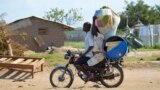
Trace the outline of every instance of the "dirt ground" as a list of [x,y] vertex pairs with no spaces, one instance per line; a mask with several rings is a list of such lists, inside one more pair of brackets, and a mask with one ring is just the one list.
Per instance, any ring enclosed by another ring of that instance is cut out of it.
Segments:
[[105,88],[104,86],[100,85],[97,86],[95,83],[89,82],[85,85],[84,86],[84,82],[81,79],[76,76],[75,75],[75,79],[71,87],[72,88],[53,88],[50,83],[49,80],[49,75],[52,69],[52,67],[48,65],[47,67],[46,65],[43,72],[39,72],[34,74],[34,79],[31,78],[31,74],[29,73],[18,71],[4,69],[0,69],[0,90],[92,90],[114,90],[160,90],[160,68],[154,67],[132,68],[124,68],[124,80],[122,84],[119,87],[115,88]]

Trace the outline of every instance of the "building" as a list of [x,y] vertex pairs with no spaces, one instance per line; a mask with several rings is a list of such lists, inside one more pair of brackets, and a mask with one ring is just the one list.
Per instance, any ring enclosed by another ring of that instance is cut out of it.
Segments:
[[138,17],[137,23],[136,21],[134,25],[134,29],[133,33],[137,36],[139,36],[139,31],[141,26],[143,26],[143,24]]
[[11,31],[15,34],[12,35],[12,40],[22,45],[24,45],[28,48],[27,49],[38,52],[42,52],[45,51],[48,46],[51,46],[60,47],[64,45],[64,42],[66,37],[64,31],[73,30],[74,28],[70,26],[55,22],[46,20],[33,16],[26,18],[17,20],[13,22],[8,25],[9,30],[13,30]]

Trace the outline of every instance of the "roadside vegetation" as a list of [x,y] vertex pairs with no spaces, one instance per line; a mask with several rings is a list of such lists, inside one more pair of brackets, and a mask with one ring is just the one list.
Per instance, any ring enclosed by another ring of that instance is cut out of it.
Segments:
[[158,54],[153,54],[155,55],[147,56],[140,56],[128,57],[124,57],[124,61],[131,62],[137,62],[142,61],[147,62],[154,61],[158,61],[158,60],[160,57]]
[[160,66],[160,62],[159,64],[160,60],[160,56],[158,55],[151,55],[153,56],[139,57],[124,57],[124,64],[123,62],[124,67],[129,67],[130,69],[135,68],[152,68],[150,67],[159,68]]
[[66,41],[64,46],[67,46],[80,49],[84,49],[84,42],[83,41],[79,42],[73,41]]
[[7,14],[3,13],[1,14],[0,15],[0,55],[7,55],[14,56],[12,55],[19,56],[23,56],[23,54],[26,49],[24,45],[21,45],[17,43],[11,39],[14,35],[15,34],[11,31],[9,29],[7,26],[7,24],[3,18],[3,17]]
[[59,64],[63,64],[67,62],[68,61],[64,59],[64,53],[60,52],[53,52],[52,54],[42,53],[32,53],[28,56],[32,57],[43,58],[47,61],[45,62],[49,63],[51,65],[55,66]]
[[[52,54],[42,53],[32,53],[27,56],[33,57],[44,58],[45,58],[46,62],[50,64],[51,65],[55,66],[61,64],[66,64],[67,62],[68,61],[64,59],[64,56],[65,52],[53,52]],[[134,63],[135,64],[136,63],[137,64],[141,63],[154,64],[153,62],[156,61],[160,61],[160,56],[158,54],[154,54],[150,56],[144,56],[146,57],[142,56],[144,57],[139,56],[135,57],[136,56],[132,57],[126,57],[128,56],[124,57],[124,62],[127,63],[127,66]]]

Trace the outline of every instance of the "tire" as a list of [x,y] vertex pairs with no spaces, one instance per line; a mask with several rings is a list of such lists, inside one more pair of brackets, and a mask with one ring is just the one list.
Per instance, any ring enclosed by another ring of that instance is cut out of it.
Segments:
[[[120,80],[119,78],[118,82],[114,83],[116,84],[110,85],[107,83],[106,83],[104,78],[102,77],[100,81],[102,84],[103,85],[108,88],[119,87],[117,86],[121,85],[122,81],[123,83],[124,76],[123,69],[117,65],[115,66],[113,66],[113,68],[118,70],[120,74]],[[106,80],[109,81],[109,80],[110,79]]]
[[[54,73],[55,75],[57,71],[60,70],[64,70],[65,72],[65,68],[63,67],[58,67],[54,69],[53,69],[50,75],[50,79],[49,77],[51,85],[54,87],[61,87],[57,85],[56,86],[54,79],[53,81],[54,75]],[[68,83],[64,86],[61,85],[62,88],[69,88],[72,84],[74,79],[73,76],[72,72],[68,69],[67,69],[65,74],[63,75],[68,74],[70,79]],[[63,82],[63,81],[62,80],[62,82]]]

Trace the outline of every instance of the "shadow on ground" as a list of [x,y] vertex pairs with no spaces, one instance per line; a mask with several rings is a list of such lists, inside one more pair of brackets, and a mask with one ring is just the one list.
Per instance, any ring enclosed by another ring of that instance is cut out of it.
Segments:
[[32,74],[31,73],[27,71],[23,71],[11,69],[1,69],[0,72],[0,79],[11,79],[14,81],[12,82],[21,81],[25,81],[27,79],[32,79]]

